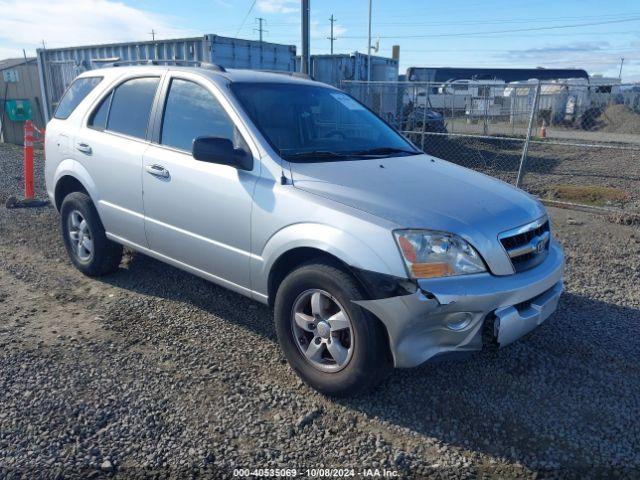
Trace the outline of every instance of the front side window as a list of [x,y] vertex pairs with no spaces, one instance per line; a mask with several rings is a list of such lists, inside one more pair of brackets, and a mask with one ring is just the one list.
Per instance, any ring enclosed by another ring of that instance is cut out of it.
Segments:
[[67,119],[84,98],[99,84],[103,77],[83,77],[75,80],[69,87],[60,101],[54,114],[54,118],[59,119]]
[[210,136],[226,138],[232,141],[237,145],[237,134],[233,123],[213,94],[203,87],[193,82],[175,78],[171,82],[164,111],[160,143],[169,146],[182,150],[191,152],[193,140],[200,136]]
[[[113,93],[113,97],[110,101],[110,107],[106,115],[106,129],[112,131],[139,138],[145,138],[151,110],[159,81],[159,77],[147,77],[128,80],[117,87]],[[96,113],[96,117],[101,114],[102,105]],[[95,116],[92,121],[96,122]]]
[[371,111],[351,97],[340,91],[319,86],[287,83],[233,83],[232,88],[236,96],[252,120],[280,156],[290,161],[333,161],[342,159],[371,158],[420,154],[412,145]]

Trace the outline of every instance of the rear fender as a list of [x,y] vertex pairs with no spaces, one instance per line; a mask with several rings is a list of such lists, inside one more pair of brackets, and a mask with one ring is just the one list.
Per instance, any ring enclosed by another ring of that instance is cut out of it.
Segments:
[[[55,191],[60,181],[63,177],[70,176],[77,180],[85,189],[96,206],[98,207],[97,201],[99,198],[98,190],[94,182],[86,169],[78,162],[72,159],[65,159],[58,164],[53,174],[52,189],[53,190],[47,191],[51,201],[55,206]],[[61,207],[57,204],[57,208]]]

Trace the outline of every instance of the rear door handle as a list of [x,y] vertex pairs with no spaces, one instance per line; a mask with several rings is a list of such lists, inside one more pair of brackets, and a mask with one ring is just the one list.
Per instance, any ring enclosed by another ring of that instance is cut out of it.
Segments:
[[92,150],[91,146],[86,143],[81,142],[76,144],[76,149],[79,151],[88,155],[92,155]]
[[162,178],[169,178],[170,174],[169,171],[160,165],[154,164],[150,165],[145,165],[145,169],[149,174]]

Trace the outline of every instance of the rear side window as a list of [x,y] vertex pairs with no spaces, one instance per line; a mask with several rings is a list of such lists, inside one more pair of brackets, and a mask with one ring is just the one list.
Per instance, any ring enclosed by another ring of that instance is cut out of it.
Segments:
[[61,99],[53,116],[58,119],[67,119],[83,99],[99,84],[103,77],[83,77],[75,80],[69,87]]
[[[110,106],[105,106],[103,102],[94,115],[93,123],[106,117],[106,130],[116,132],[139,138],[145,138],[151,110],[153,102],[159,81],[159,77],[149,77],[147,78],[138,78],[126,81],[115,89],[110,100]],[[103,107],[109,110],[103,112]],[[94,125],[99,128],[99,125]]]
[[189,152],[192,150],[192,141],[199,136],[212,136],[226,138],[237,144],[235,140],[235,126],[215,97],[208,90],[193,82],[174,78],[171,83],[165,107],[160,143]]

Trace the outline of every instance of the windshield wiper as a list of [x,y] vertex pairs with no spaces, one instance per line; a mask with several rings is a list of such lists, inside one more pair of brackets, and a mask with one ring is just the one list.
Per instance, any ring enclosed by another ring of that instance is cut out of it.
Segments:
[[411,150],[393,147],[381,147],[370,149],[350,152],[351,155],[358,156],[383,156],[396,154],[417,155],[421,153],[415,150]]
[[288,160],[320,159],[335,158],[341,158],[353,156],[351,152],[343,152],[323,151],[317,150],[319,151],[299,152],[283,155]]
[[285,159],[292,161],[308,160],[358,158],[374,157],[376,158],[398,154],[407,155],[417,155],[421,152],[412,150],[390,147],[381,147],[371,149],[355,151],[348,151],[340,152],[319,150],[306,152],[298,152],[284,155]]

